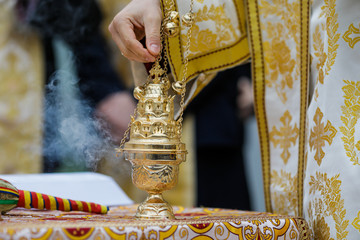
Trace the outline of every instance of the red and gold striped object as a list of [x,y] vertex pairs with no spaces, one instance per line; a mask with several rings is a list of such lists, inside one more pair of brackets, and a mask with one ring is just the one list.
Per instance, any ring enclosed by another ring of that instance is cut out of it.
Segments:
[[106,214],[108,211],[108,207],[103,205],[98,204],[89,202],[79,201],[61,198],[39,193],[23,190],[19,190],[6,180],[0,178],[0,213],[3,214],[7,212],[16,207],[22,207],[28,209],[34,208],[42,210],[45,209],[49,210],[72,211],[80,211],[92,213]]

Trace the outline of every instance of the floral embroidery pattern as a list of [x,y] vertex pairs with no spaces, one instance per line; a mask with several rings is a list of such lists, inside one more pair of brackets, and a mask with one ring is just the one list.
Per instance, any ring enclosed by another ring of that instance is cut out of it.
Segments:
[[266,74],[270,76],[267,78],[266,83],[268,87],[274,87],[281,101],[285,103],[287,100],[286,92],[286,88],[292,88],[294,79],[293,78],[292,73],[295,67],[295,60],[291,56],[291,52],[285,41],[280,38],[285,32],[283,25],[279,24],[274,25],[268,22],[268,28],[273,29],[273,33],[278,36],[273,39],[273,40],[268,42],[264,42],[264,48],[268,53],[265,54],[266,70]]
[[325,6],[322,7],[322,10],[326,12],[326,29],[328,40],[328,50],[325,74],[328,75],[331,68],[335,62],[335,59],[337,55],[337,50],[339,46],[337,43],[341,34],[337,32],[339,26],[338,21],[338,15],[335,11],[336,4],[336,0],[325,0]]
[[330,121],[327,121],[326,125],[326,127],[324,122],[322,122],[323,116],[324,115],[321,111],[320,108],[317,108],[316,112],[313,119],[315,123],[315,125],[311,131],[309,143],[310,147],[310,151],[311,150],[315,149],[315,154],[314,158],[319,166],[321,165],[322,160],[325,155],[325,151],[324,153],[323,148],[325,145],[325,140],[330,146],[332,143],[333,139],[336,135],[337,131],[332,125]]
[[355,131],[355,127],[360,117],[360,81],[355,82],[353,81],[344,80],[345,85],[342,89],[344,93],[344,104],[341,108],[342,112],[341,120],[344,125],[339,128],[343,135],[342,140],[344,142],[344,146],[346,153],[350,160],[354,165],[360,165],[359,159],[360,145],[360,139],[356,143],[355,135],[356,137]]
[[[313,217],[312,213],[309,208],[309,217],[312,221],[308,221],[311,228],[313,237],[315,234],[317,240],[318,239],[322,239],[335,240],[332,238],[330,238],[330,228],[326,222],[324,216],[320,216],[318,213],[316,218]],[[319,201],[315,201],[313,208],[323,213],[324,212],[322,202],[321,200],[317,200]],[[312,207],[311,201],[308,207]],[[314,239],[314,237],[313,238],[310,239]]]
[[280,175],[277,171],[273,170],[271,173],[271,187],[279,189],[279,191],[273,191],[271,197],[276,204],[272,205],[277,208],[272,210],[279,214],[291,214],[292,209],[296,209],[297,203],[297,193],[296,189],[297,185],[297,177],[291,175],[291,173],[286,172],[283,170],[280,171]]
[[[316,172],[316,176],[310,176],[310,180],[309,184],[310,188],[309,195],[314,194],[318,192],[321,194],[321,198],[317,198],[312,202],[309,203],[309,213],[310,219],[309,223],[314,231],[315,239],[329,239],[329,227],[326,223],[324,218],[328,216],[332,217],[335,223],[335,228],[337,232],[337,239],[346,239],[348,232],[346,229],[349,224],[349,220],[345,220],[346,210],[344,207],[344,199],[341,198],[341,180],[338,179],[340,175],[339,173],[333,177],[329,178],[326,173]],[[316,215],[317,216],[313,216],[311,210],[315,211]]]
[[[339,25],[338,22],[338,15],[335,11],[336,4],[336,0],[325,0],[324,4],[321,8],[322,11],[319,18],[324,17],[326,18],[326,24],[317,25],[312,37],[313,37],[313,42],[314,54],[312,58],[317,60],[316,68],[318,73],[316,82],[315,93],[315,100],[318,96],[318,84],[324,84],[324,77],[329,74],[330,71],[335,62],[337,54],[337,50],[339,46],[338,41],[341,33],[337,33]],[[325,30],[326,28],[327,39],[327,43],[328,47],[325,53],[323,38],[321,32]]]
[[283,124],[283,126],[279,128],[279,131],[274,125],[271,132],[270,133],[270,140],[274,145],[276,148],[278,144],[283,150],[283,151],[280,156],[283,160],[286,165],[290,157],[290,153],[289,149],[293,143],[293,145],[295,145],[298,138],[299,132],[299,128],[298,130],[296,123],[294,126],[290,125],[291,123],[292,117],[289,112],[290,111],[286,111],[282,117],[281,116],[280,120]]
[[[276,17],[281,19],[281,23],[274,23],[270,21],[266,23],[266,33],[268,41],[264,41],[265,63],[265,70],[268,77],[266,83],[267,87],[275,88],[277,95],[283,103],[287,102],[288,89],[292,89],[294,81],[299,80],[300,71],[299,66],[295,62],[299,61],[300,55],[299,33],[300,31],[298,23],[300,18],[299,13],[299,1],[290,2],[281,0],[275,0],[270,3],[266,0],[262,0],[260,6],[265,18],[271,15],[271,17]],[[288,43],[286,40],[290,35],[290,40]],[[289,45],[293,42],[295,43],[293,46]]]
[[[317,68],[317,75],[315,93],[315,98],[319,97],[318,96],[318,85],[319,83],[323,84],[324,82],[324,70],[323,70],[327,59],[327,55],[325,51],[324,50],[324,45],[320,29],[320,25],[317,25],[314,32],[312,37],[313,39],[314,56],[312,56],[313,59],[317,59],[316,70]],[[323,32],[324,25],[321,26]]]
[[[360,25],[359,23],[359,28],[357,28],[352,24],[350,24],[348,30],[344,33],[343,38],[349,45],[352,48],[354,48],[355,44],[360,41]],[[359,36],[356,36],[357,35]]]
[[[227,17],[224,4],[217,6],[211,5],[209,8],[206,4],[202,9],[194,13],[195,23],[192,27],[190,50],[190,56],[196,55],[197,53],[209,51],[219,48],[228,44],[234,39],[238,39],[239,33],[232,24],[231,19]],[[201,29],[201,22],[213,21],[215,32],[211,29]],[[187,42],[187,37],[186,32],[181,35],[181,39],[183,42]]]
[[299,13],[300,5],[299,1],[292,1],[276,0],[270,1],[266,0],[262,0],[260,5],[265,17],[267,17],[270,15],[274,15],[280,17],[281,20],[285,20],[284,22],[284,26],[287,32],[294,41],[298,44],[300,40],[299,37],[299,28],[298,24],[300,21],[300,17]]

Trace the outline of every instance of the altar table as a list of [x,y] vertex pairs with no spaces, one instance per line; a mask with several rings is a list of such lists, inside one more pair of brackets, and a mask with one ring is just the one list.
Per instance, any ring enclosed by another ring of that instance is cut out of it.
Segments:
[[233,210],[209,208],[192,208],[174,207],[176,220],[141,220],[134,218],[137,205],[130,205],[113,208],[105,215],[76,212],[44,211],[36,210],[14,209],[7,214],[2,216],[3,220],[0,223],[0,239],[96,239],[123,239],[140,240],[171,239],[244,239],[250,240],[273,239],[310,239],[310,233],[307,223],[302,218],[276,215],[267,213],[251,212]]

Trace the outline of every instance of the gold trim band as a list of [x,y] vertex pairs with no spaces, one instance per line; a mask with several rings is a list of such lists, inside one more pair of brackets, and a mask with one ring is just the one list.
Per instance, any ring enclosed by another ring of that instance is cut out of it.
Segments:
[[306,130],[306,116],[308,104],[308,96],[309,74],[309,28],[310,8],[310,4],[309,0],[301,0],[300,5],[300,14],[301,18],[300,26],[301,24],[300,31],[300,79],[301,83],[300,88],[300,116],[299,123],[300,127],[299,132],[298,167],[298,177],[297,181],[298,195],[298,209],[297,216],[303,216],[303,190],[305,154]]
[[252,70],[252,76],[254,89],[255,107],[255,112],[257,120],[260,144],[262,161],[263,178],[265,201],[266,211],[272,212],[270,185],[270,152],[269,139],[265,101],[265,71],[263,51],[261,30],[260,25],[260,21],[258,1],[251,0],[247,0],[247,11],[249,35],[251,46]]

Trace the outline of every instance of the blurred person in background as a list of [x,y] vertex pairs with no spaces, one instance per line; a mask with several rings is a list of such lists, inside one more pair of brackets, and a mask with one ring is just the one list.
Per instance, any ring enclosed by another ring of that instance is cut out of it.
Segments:
[[202,91],[190,104],[187,110],[195,115],[196,143],[196,164],[197,182],[196,186],[197,198],[196,205],[201,206],[250,210],[249,194],[244,165],[243,147],[244,143],[244,122],[252,113],[253,102],[251,97],[252,93],[250,82],[251,77],[250,68],[250,63],[245,65],[233,68],[220,72]]
[[[58,127],[55,119],[46,120],[50,116],[43,115],[43,96],[48,94],[51,89],[43,87],[50,82],[56,71],[56,54],[54,50],[54,39],[59,39],[65,43],[73,53],[80,92],[92,109],[92,115],[102,119],[104,127],[110,135],[112,141],[117,144],[127,126],[130,114],[134,111],[135,102],[111,64],[107,46],[100,29],[100,25],[102,17],[98,4],[94,1],[74,1],[20,0],[18,1],[0,1],[0,45],[0,77],[2,84],[0,89],[1,93],[0,120],[1,140],[0,151],[3,157],[0,163],[0,172],[5,173],[27,173],[56,171],[62,161],[55,156],[51,159],[45,158],[44,163],[42,157],[42,143],[46,144],[54,137],[50,131]],[[44,118],[46,125],[42,127]]]
[[[93,114],[100,118],[104,124],[106,132],[110,133],[111,140],[115,145],[119,143],[127,127],[130,117],[134,110],[135,104],[131,93],[127,91],[123,80],[116,71],[111,61],[111,55],[105,39],[100,28],[103,17],[100,6],[95,0],[78,1],[74,0],[60,1],[39,0],[34,11],[29,18],[30,24],[38,29],[41,34],[44,45],[47,67],[47,78],[50,82],[55,70],[55,60],[53,44],[54,40],[60,39],[65,42],[72,52],[74,57],[75,73],[78,78],[78,84],[80,92],[80,97],[84,98],[93,110]],[[51,144],[52,139],[55,135],[51,132],[57,128],[51,118],[49,121],[45,121],[45,145]],[[45,154],[46,158],[45,165],[45,171],[53,171],[56,166],[58,156],[55,154]],[[81,135],[79,141],[87,142]],[[62,20],[67,18],[67,22]],[[85,157],[90,158],[93,156],[86,156]]]

